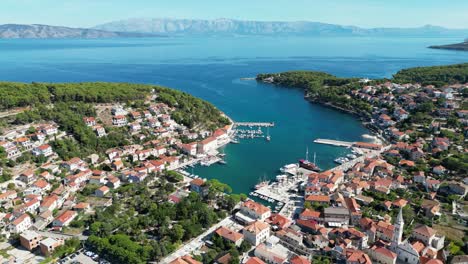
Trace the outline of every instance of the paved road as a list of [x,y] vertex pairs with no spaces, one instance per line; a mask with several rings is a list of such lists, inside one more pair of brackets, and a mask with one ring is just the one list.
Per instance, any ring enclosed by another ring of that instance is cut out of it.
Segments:
[[185,255],[189,254],[194,251],[200,248],[203,244],[204,243],[202,239],[213,232],[218,228],[222,226],[226,226],[230,225],[233,221],[230,216],[229,216],[216,224],[197,237],[193,239],[188,243],[186,243],[180,248],[159,262],[163,264],[167,264],[176,259]]

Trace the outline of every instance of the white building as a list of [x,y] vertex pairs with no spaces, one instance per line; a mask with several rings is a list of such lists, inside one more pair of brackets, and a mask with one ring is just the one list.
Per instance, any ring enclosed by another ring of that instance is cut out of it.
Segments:
[[44,155],[45,157],[49,157],[49,156],[53,155],[53,151],[51,146],[47,144],[45,144],[38,147],[34,148],[33,153],[33,155],[37,156]]
[[240,210],[241,213],[251,218],[263,221],[271,216],[271,209],[259,203],[255,202],[251,200],[248,200],[241,205]]
[[32,222],[30,216],[27,214],[23,214],[12,222],[9,226],[9,231],[12,233],[21,233],[25,231],[31,227],[32,226]]
[[267,223],[259,221],[256,221],[251,224],[245,227],[243,230],[244,239],[249,242],[255,246],[256,246],[265,241],[270,235],[270,227]]

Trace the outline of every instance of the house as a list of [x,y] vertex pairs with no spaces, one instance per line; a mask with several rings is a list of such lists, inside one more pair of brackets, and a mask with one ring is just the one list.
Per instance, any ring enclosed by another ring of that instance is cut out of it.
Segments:
[[248,200],[243,203],[240,208],[240,212],[241,214],[246,216],[249,218],[256,220],[260,220],[264,221],[265,220],[269,217],[271,216],[271,209],[261,204],[251,200]]
[[202,197],[207,195],[209,190],[209,187],[204,180],[200,178],[195,178],[197,179],[193,179],[190,183],[190,190],[197,193]]
[[70,160],[63,163],[62,164],[63,167],[69,171],[84,170],[87,168],[87,164],[84,161],[77,157],[75,157],[71,159]]
[[83,117],[83,120],[87,126],[92,127],[96,125],[96,121],[94,117]]
[[10,201],[16,198],[17,198],[17,192],[13,190],[8,190],[5,192],[0,194],[0,203],[7,202],[5,201]]
[[290,264],[311,264],[311,263],[308,258],[307,258],[303,256],[295,256],[290,259]]
[[421,225],[418,227],[414,228],[411,234],[411,237],[418,240],[422,241],[426,246],[430,246],[436,249],[437,250],[441,250],[444,246],[445,237],[443,236],[438,236],[435,230],[425,225]]
[[80,212],[80,211],[85,212],[89,210],[90,209],[90,205],[89,203],[81,202],[79,203],[74,206],[74,210]]
[[27,214],[22,214],[22,215],[15,219],[13,222],[9,224],[8,228],[11,233],[21,233],[25,231],[31,227],[32,226],[32,222],[31,217]]
[[58,247],[64,244],[64,241],[61,239],[57,239],[49,237],[41,241],[39,245],[40,247],[41,252],[44,256],[48,256]]
[[66,211],[56,218],[54,220],[52,224],[55,227],[61,227],[68,226],[73,220],[77,216],[77,212],[69,210]]
[[276,214],[272,214],[268,219],[267,217],[266,222],[272,226],[277,228],[278,229],[285,229],[292,225],[292,221],[286,217],[278,213]]
[[97,125],[93,127],[93,129],[98,137],[103,137],[107,135],[104,127],[100,126],[101,125]]
[[203,154],[215,151],[217,149],[218,145],[216,137],[212,137],[212,136],[205,139],[198,143],[198,153]]
[[214,232],[226,240],[231,242],[235,244],[238,248],[240,246],[243,240],[243,236],[242,234],[225,227],[221,226]]
[[42,155],[46,157],[53,155],[53,151],[51,146],[47,144],[43,144],[45,145],[42,145],[33,149],[33,155],[38,156]]
[[128,123],[127,119],[125,115],[115,115],[117,116],[113,116],[112,120],[112,124],[115,126],[122,127],[127,125]]
[[42,236],[36,232],[35,231],[27,230],[26,231],[20,234],[20,237],[19,235],[21,245],[28,250],[31,251],[40,245],[39,244],[39,243],[42,238]]
[[360,250],[352,249],[348,249],[348,247],[345,251],[346,264],[372,264],[372,262],[368,255],[362,251]]
[[44,179],[40,179],[36,181],[32,184],[33,189],[34,188],[36,188],[41,192],[39,193],[44,194],[51,189],[51,185],[45,180]]
[[28,150],[32,148],[33,144],[29,138],[27,137],[21,137],[17,139],[16,138],[16,143],[19,144],[19,145],[27,150]]
[[185,144],[180,144],[179,147],[182,152],[188,155],[195,156],[197,153],[197,143],[195,142],[191,143]]
[[270,264],[282,264],[287,262],[290,251],[286,247],[281,244],[279,238],[274,236],[270,236],[266,241],[266,242],[257,246],[254,252],[254,255],[259,258]]
[[305,199],[307,202],[314,203],[322,204],[327,205],[330,203],[330,197],[326,195],[308,195]]
[[439,165],[434,167],[433,168],[433,173],[438,174],[436,175],[441,175],[445,173],[446,171],[445,167],[441,166],[443,165]]
[[56,125],[46,125],[39,127],[40,131],[45,134],[45,135],[50,136],[54,135],[58,133],[58,129]]
[[324,209],[324,221],[330,226],[337,226],[348,225],[350,220],[350,214],[348,209],[343,207],[328,207]]
[[384,247],[383,247],[374,246],[369,249],[368,253],[370,257],[374,262],[374,263],[387,264],[395,264],[397,259],[397,254],[388,249]]
[[448,138],[436,137],[435,137],[432,142],[432,146],[433,148],[437,148],[443,151],[449,150],[448,149],[450,145],[450,140]]
[[413,148],[412,148],[410,152],[410,156],[411,160],[415,161],[424,158],[425,154],[423,150],[422,151],[419,147],[415,147]]
[[39,212],[52,211],[59,207],[59,198],[57,195],[53,194],[52,195],[45,197],[40,205],[39,210]]
[[430,200],[424,199],[421,205],[421,208],[424,210],[425,216],[431,218],[437,215],[440,215],[440,204],[438,201],[434,200]]
[[270,235],[270,226],[266,223],[258,220],[245,227],[243,230],[244,239],[252,244],[252,245],[257,246],[261,243],[265,241]]
[[252,257],[250,258],[249,258],[247,262],[244,264],[266,264],[266,263],[257,257]]
[[203,263],[198,261],[194,259],[190,256],[189,255],[185,255],[185,256],[180,257],[170,262],[169,264],[203,264]]
[[103,197],[110,191],[109,187],[105,186],[102,186],[96,190],[95,191],[95,195],[98,197]]
[[116,189],[120,187],[121,182],[119,178],[112,175],[111,175],[107,177],[107,184],[106,184],[109,188]]
[[23,171],[18,178],[18,180],[23,182],[27,184],[29,184],[33,182],[36,178],[34,174],[33,170],[25,170],[27,171]]

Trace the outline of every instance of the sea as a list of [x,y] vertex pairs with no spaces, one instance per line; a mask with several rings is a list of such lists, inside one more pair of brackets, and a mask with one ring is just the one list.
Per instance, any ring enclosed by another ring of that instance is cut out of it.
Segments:
[[458,38],[435,38],[299,37],[239,36],[235,37],[176,37],[86,40],[81,39],[17,40],[0,40],[0,80],[24,82],[78,82],[101,81],[157,84],[181,90],[211,102],[237,122],[274,122],[276,126],[269,130],[272,140],[268,142],[263,138],[241,140],[239,144],[231,144],[220,150],[226,154],[226,165],[216,164],[209,167],[198,166],[187,171],[208,179],[215,178],[230,185],[235,193],[248,193],[260,178],[274,179],[283,165],[296,162],[305,156],[308,148],[310,160],[316,154],[316,161],[321,168],[328,169],[335,166],[333,160],[350,152],[345,148],[314,144],[313,140],[319,138],[353,141],[363,140],[362,135],[371,133],[354,116],[305,101],[301,90],[258,83],[254,80],[241,80],[241,78],[254,77],[259,73],[265,73],[298,70],[311,70],[322,71],[344,77],[362,77],[373,78],[390,77],[400,69],[411,67],[459,63],[468,62],[468,52],[427,49],[431,45],[460,42]]

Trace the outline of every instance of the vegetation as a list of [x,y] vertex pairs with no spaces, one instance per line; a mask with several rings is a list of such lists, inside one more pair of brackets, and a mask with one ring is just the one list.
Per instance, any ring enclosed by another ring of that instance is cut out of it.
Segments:
[[351,109],[361,114],[368,114],[372,107],[366,102],[350,98],[349,94],[351,90],[359,89],[361,86],[357,78],[340,78],[323,72],[303,71],[294,71],[277,74],[260,74],[257,76],[257,80],[265,80],[272,77],[274,78],[274,83],[288,87],[294,87],[304,89],[309,100],[322,103],[329,103],[336,107],[347,110]]
[[177,109],[172,113],[172,117],[177,123],[182,124],[190,128],[196,127],[197,125],[204,124],[206,129],[215,130],[215,129],[229,124],[230,122],[227,118],[221,115],[219,110],[209,103],[198,98],[196,98],[186,93],[162,87],[155,87],[158,94],[157,101],[165,103],[170,106]]
[[419,67],[401,70],[392,77],[395,82],[406,83],[420,83],[423,85],[427,85],[431,84],[437,86],[442,86],[446,84],[464,83],[468,83],[468,63],[460,64],[441,66]]
[[148,95],[154,87],[148,85],[144,85],[124,83],[105,83],[101,82],[89,83],[65,83],[61,84],[39,83],[25,84],[27,83],[0,82],[0,109],[8,109],[16,107],[35,106],[57,102],[78,102],[99,103],[122,102],[143,99]]
[[95,215],[85,220],[91,235],[87,242],[87,246],[91,248],[112,262],[119,263],[142,263],[158,260],[175,250],[180,244],[197,236],[225,216],[230,211],[223,209],[213,209],[207,204],[218,203],[218,208],[224,208],[220,205],[229,204],[231,199],[235,202],[239,202],[240,196],[223,195],[216,190],[228,190],[227,185],[215,181],[210,189],[213,193],[213,198],[203,198],[193,192],[176,204],[167,202],[167,198],[174,190],[173,183],[168,182],[165,177],[158,177],[151,175],[142,183],[124,185],[117,190],[118,199],[114,199],[114,203],[105,209],[96,211]]

